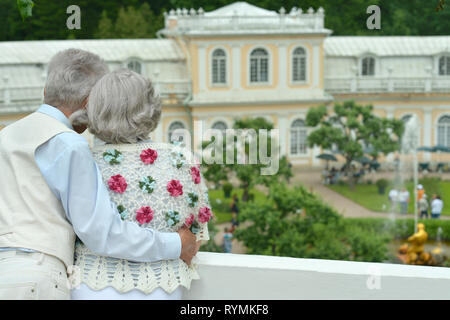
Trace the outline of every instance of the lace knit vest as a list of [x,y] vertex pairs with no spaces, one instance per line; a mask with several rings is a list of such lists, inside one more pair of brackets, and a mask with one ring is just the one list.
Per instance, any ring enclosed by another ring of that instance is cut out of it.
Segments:
[[[145,228],[151,228],[163,232],[175,232],[185,223],[190,225],[198,240],[209,240],[207,221],[211,217],[207,189],[190,152],[186,149],[169,144],[149,142],[151,143],[96,146],[93,150],[93,154],[102,174],[105,185],[109,188],[111,199],[117,207],[122,219],[132,221]],[[75,252],[75,263],[81,270],[81,281],[96,291],[110,286],[122,293],[137,289],[147,294],[159,287],[170,293],[181,285],[189,289],[192,279],[199,279],[195,264],[188,266],[180,259],[141,263],[96,255],[81,243],[77,242]]]

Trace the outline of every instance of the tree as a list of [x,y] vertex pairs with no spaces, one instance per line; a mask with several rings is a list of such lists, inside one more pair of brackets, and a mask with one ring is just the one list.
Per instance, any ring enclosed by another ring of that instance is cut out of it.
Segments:
[[[272,155],[272,150],[280,150],[276,141],[272,141],[270,135],[267,136],[267,157],[272,159],[278,162],[278,169],[275,174],[267,175],[262,175],[262,170],[269,166],[261,156],[262,151],[259,130],[267,130],[269,133],[273,128],[273,124],[262,117],[251,119],[242,119],[236,120],[233,126],[235,134],[232,138],[232,140],[226,141],[225,137],[222,139],[214,137],[209,141],[202,142],[203,149],[212,148],[211,157],[217,160],[212,163],[206,158],[203,159],[203,164],[206,168],[204,175],[206,179],[215,183],[218,188],[221,181],[226,181],[235,178],[239,181],[240,186],[243,190],[242,201],[248,201],[250,191],[255,185],[260,184],[268,186],[271,182],[282,178],[287,179],[293,175],[285,157],[279,157],[279,151]],[[232,163],[227,163],[226,157],[229,152],[233,152],[233,159]],[[232,141],[235,143],[229,148]],[[221,163],[216,163],[220,161],[216,161],[221,159]],[[219,155],[215,151],[222,153]]]
[[122,7],[119,10],[118,16],[114,26],[115,34],[115,38],[146,38],[150,37],[147,24],[141,12],[137,10],[132,6],[128,6],[126,9]]
[[402,137],[404,130],[404,123],[402,120],[381,118],[372,114],[364,124],[365,128],[365,143],[369,146],[370,150],[368,153],[375,162],[381,154],[387,155],[388,154],[399,150],[401,142],[400,139]]
[[113,25],[112,21],[108,16],[107,12],[104,9],[102,12],[101,19],[100,19],[97,32],[95,33],[95,37],[101,39],[111,39],[115,37],[115,34]]
[[345,166],[351,187],[354,183],[352,161],[357,160],[364,155],[364,146],[368,146],[373,148],[372,156],[376,157],[381,153],[387,154],[398,149],[400,145],[400,138],[403,131],[403,125],[399,120],[391,119],[383,119],[379,118],[372,113],[373,105],[363,106],[358,105],[353,101],[346,101],[341,104],[335,102],[333,113],[329,113],[325,105],[310,109],[307,114],[306,121],[307,125],[313,127],[319,127],[308,135],[308,142],[310,147],[319,146],[323,149],[329,149],[336,148],[345,159]]
[[240,222],[248,221],[245,228],[242,223],[235,232],[235,236],[246,246],[249,254],[253,254],[310,258],[381,262],[386,258],[386,245],[388,238],[385,234],[381,234],[371,230],[365,230],[358,226],[346,224],[343,218],[333,209],[303,187],[288,188],[284,183],[272,183],[270,187],[267,200],[263,202],[250,202],[241,204],[239,218]]

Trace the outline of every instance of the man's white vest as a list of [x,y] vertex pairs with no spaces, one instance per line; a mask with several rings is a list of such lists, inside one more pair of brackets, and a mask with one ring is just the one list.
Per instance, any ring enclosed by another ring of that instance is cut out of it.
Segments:
[[[67,219],[62,205],[47,184],[35,160],[35,152],[37,148],[45,143],[55,136],[63,132],[74,132],[56,119],[42,113],[36,112],[8,126],[0,131],[0,247],[17,247],[33,249],[56,257],[63,261],[66,266],[73,265],[75,235],[73,228]],[[55,154],[55,158],[59,155]]]

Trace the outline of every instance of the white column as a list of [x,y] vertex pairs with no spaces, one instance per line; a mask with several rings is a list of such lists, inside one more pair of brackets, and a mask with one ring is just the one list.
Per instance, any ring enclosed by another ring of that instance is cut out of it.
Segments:
[[209,63],[209,62],[206,56],[206,50],[204,46],[200,45],[198,47],[198,62],[199,82],[199,86],[200,92],[205,91],[206,89],[206,64]]
[[278,118],[278,126],[280,138],[280,156],[286,155],[287,157],[288,153],[287,151],[288,149],[288,120],[286,115],[279,115]]
[[241,87],[240,79],[241,73],[241,67],[240,50],[240,46],[237,44],[233,44],[232,49],[232,64],[231,68],[228,69],[233,71],[232,72],[232,89],[240,89]]
[[320,44],[314,44],[313,49],[313,53],[311,58],[313,59],[313,85],[314,87],[319,86],[320,82],[320,71],[321,73],[320,66]]
[[[429,147],[433,146],[431,135],[432,137],[432,132],[433,128],[432,123],[432,110],[428,109],[424,111],[423,136],[423,145]],[[425,154],[425,160],[430,162],[431,158],[431,153],[425,151],[424,156]]]
[[279,88],[282,89],[286,89],[287,87],[287,77],[288,73],[287,60],[287,48],[285,44],[279,44],[278,48],[279,48],[278,56],[279,72],[278,79],[279,77]]

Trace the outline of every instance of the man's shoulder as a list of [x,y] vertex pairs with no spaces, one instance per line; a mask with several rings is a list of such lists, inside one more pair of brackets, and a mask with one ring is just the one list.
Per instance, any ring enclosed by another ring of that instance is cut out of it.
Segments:
[[56,143],[65,149],[89,149],[89,145],[87,140],[82,136],[74,132],[66,131],[68,132],[63,132],[58,134],[51,139],[49,140],[53,143]]

